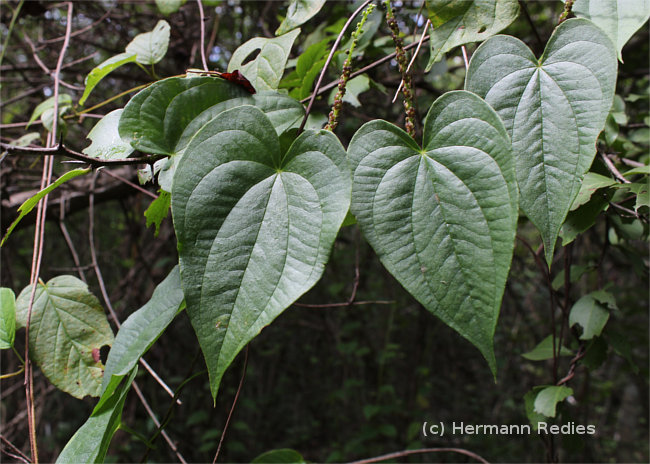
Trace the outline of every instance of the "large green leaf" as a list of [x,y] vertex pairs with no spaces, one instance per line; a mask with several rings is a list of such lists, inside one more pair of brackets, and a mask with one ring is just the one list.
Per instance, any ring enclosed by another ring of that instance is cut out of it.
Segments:
[[618,57],[622,62],[622,56],[621,52],[623,47],[636,31],[647,21],[650,16],[650,0],[576,0],[571,10],[579,17],[589,19],[605,31],[617,49]]
[[281,133],[298,122],[304,116],[304,110],[301,104],[290,97],[273,92],[261,92],[251,95],[241,86],[217,77],[174,77],[159,81],[143,90],[131,99],[124,109],[119,124],[119,134],[125,140],[129,140],[133,147],[144,152],[173,155],[163,168],[158,178],[162,188],[167,191],[171,191],[171,180],[185,148],[200,128],[226,109],[248,104],[257,106],[264,111],[272,122],[277,132]]
[[125,52],[114,56],[106,60],[91,70],[85,80],[85,88],[82,96],[78,103],[83,105],[94,88],[106,75],[125,64],[136,61],[136,54]]
[[177,265],[164,280],[156,287],[150,300],[143,306],[135,312],[123,323],[115,339],[107,360],[101,388],[102,396],[108,391],[114,390],[124,376],[135,367],[140,359],[160,336],[183,306],[184,296],[181,286],[179,269]]
[[446,93],[432,105],[424,124],[424,146],[422,150],[406,132],[385,121],[377,120],[363,125],[352,139],[348,151],[353,173],[352,213],[356,216],[364,234],[390,273],[425,307],[478,347],[494,372],[493,336],[512,255],[518,210],[514,163],[507,133],[497,114],[476,95],[463,91]]
[[118,131],[118,126],[123,109],[117,109],[106,114],[91,130],[87,136],[92,142],[89,146],[83,149],[82,152],[87,155],[95,158],[104,159],[123,159],[128,157],[134,150],[130,143],[121,138]]
[[316,15],[325,4],[326,0],[291,0],[288,7],[286,16],[274,34],[278,35],[282,35],[303,24]]
[[11,289],[2,287],[0,290],[0,349],[5,349],[13,347],[15,336],[16,315],[15,304],[15,294]]
[[586,19],[572,19],[560,24],[551,37],[539,61],[522,41],[510,36],[499,36],[489,39],[479,47],[472,57],[467,75],[465,87],[483,97],[500,115],[510,135],[515,156],[521,208],[540,231],[544,243],[547,262],[551,262],[559,231],[596,153],[595,145],[598,135],[603,128],[613,100],[617,66],[615,49],[603,31]]
[[517,0],[426,0],[432,27],[430,42],[431,54],[426,70],[428,72],[435,62],[439,61],[447,51],[464,44],[485,40],[504,29],[515,20],[519,12],[519,5]]
[[[266,38],[256,37],[249,40],[236,49],[232,56],[228,65],[228,71],[240,70],[252,84],[256,90],[274,90],[278,88],[293,44],[301,29],[296,29],[288,33],[275,38]],[[259,51],[253,60],[247,61],[253,55]]]
[[89,168],[77,168],[66,173],[60,177],[55,181],[28,199],[18,208],[19,216],[12,222],[4,236],[0,242],[0,247],[3,246],[6,241],[13,230],[22,219],[26,215],[33,210],[40,200],[63,183],[75,177],[89,173],[92,170]]
[[[60,389],[78,398],[82,398],[87,395],[99,397],[104,365],[98,360],[100,347],[112,345],[114,337],[103,309],[96,297],[89,292],[86,284],[74,276],[62,275],[53,278],[45,284],[37,283],[32,311],[29,335],[30,356],[52,383]],[[23,289],[16,302],[16,318],[21,327],[26,327],[28,307],[32,286]]]
[[157,63],[162,60],[166,53],[168,48],[170,36],[170,25],[164,20],[160,20],[156,25],[152,31],[145,33],[138,34],[127,46],[125,52],[131,54],[135,54],[137,62],[144,65],[152,65]]
[[176,172],[172,193],[172,212],[177,236],[183,286],[187,303],[187,310],[207,362],[212,392],[215,397],[221,377],[238,352],[281,312],[315,284],[322,274],[335,238],[348,210],[350,198],[350,184],[343,147],[332,133],[325,131],[306,131],[297,138],[285,152],[270,120],[255,106],[241,106],[223,112],[203,127],[188,146]]
[[104,462],[111,439],[120,426],[123,407],[128,392],[137,372],[137,366],[132,369],[128,378],[120,384],[118,388],[104,394],[86,422],[76,432],[66,445],[57,459],[56,464],[70,463],[71,464]]

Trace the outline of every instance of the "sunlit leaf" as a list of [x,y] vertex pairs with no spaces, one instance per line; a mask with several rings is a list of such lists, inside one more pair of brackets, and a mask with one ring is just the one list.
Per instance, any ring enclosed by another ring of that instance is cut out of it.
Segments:
[[130,54],[135,54],[137,62],[144,65],[152,65],[157,63],[162,60],[166,53],[168,48],[170,36],[170,25],[164,20],[160,20],[151,32],[138,34],[127,46],[125,51]]
[[112,57],[106,60],[91,70],[85,80],[85,88],[82,96],[78,104],[83,105],[94,88],[104,77],[114,70],[128,63],[135,62],[136,60],[136,53],[129,53],[125,52]]
[[325,4],[326,0],[291,0],[288,7],[286,16],[278,28],[275,32],[276,36],[282,35],[303,24],[316,15]]
[[574,393],[571,388],[564,386],[548,386],[540,390],[535,399],[534,404],[534,412],[541,414],[548,417],[556,417],[556,405]]
[[0,290],[0,349],[5,349],[13,347],[15,337],[16,321],[15,294],[11,289],[3,287]]
[[91,140],[92,144],[82,150],[82,152],[91,157],[110,160],[113,159],[123,159],[128,157],[134,150],[130,143],[121,138],[118,131],[118,126],[123,109],[117,109],[105,115],[91,130],[88,134],[87,138]]

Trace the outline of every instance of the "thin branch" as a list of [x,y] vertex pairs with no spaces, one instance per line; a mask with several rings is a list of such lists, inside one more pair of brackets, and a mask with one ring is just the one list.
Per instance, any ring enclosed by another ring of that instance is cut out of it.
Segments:
[[18,454],[23,462],[29,462],[29,458],[19,449],[12,443],[2,435],[0,433],[0,439],[16,453]]
[[113,160],[105,160],[93,158],[65,147],[61,142],[59,145],[48,148],[46,147],[31,148],[33,147],[20,147],[2,142],[0,142],[0,148],[13,155],[59,156],[63,156],[80,161],[82,161],[94,167],[105,166],[115,166],[141,164],[150,164],[167,156],[163,155],[153,155],[137,158],[129,158]]
[[519,4],[529,25],[530,25],[536,40],[538,46],[541,51],[544,47],[544,42],[541,37],[536,26],[533,21],[526,6],[526,2],[522,0],[519,0]]
[[2,51],[0,51],[0,66],[2,62],[7,48],[7,46],[9,41],[17,18],[23,5],[25,0],[20,0],[20,1],[14,10],[10,23],[8,27],[8,31],[4,42],[2,46]]
[[225,436],[227,430],[238,399],[241,392],[246,373],[248,361],[249,349],[248,344],[245,349],[245,354],[243,370],[237,390],[234,399],[221,435],[217,450],[213,459],[212,464],[215,464],[218,458]]
[[364,301],[355,301],[351,303],[347,301],[339,303],[319,304],[310,304],[294,303],[293,306],[308,308],[329,308],[338,307],[357,306],[373,304],[392,304],[396,302],[393,300],[366,300]]
[[154,199],[158,199],[158,195],[155,194],[145,189],[138,185],[119,175],[114,173],[109,170],[102,170],[101,172],[110,176],[118,180],[148,196]]
[[196,0],[199,8],[200,22],[200,43],[199,45],[202,62],[203,68],[206,71],[208,71],[208,67],[205,52],[205,22],[203,6],[201,0]]
[[461,448],[423,448],[425,449],[407,450],[401,451],[378,456],[370,458],[351,462],[347,464],[369,464],[408,456],[418,454],[433,453],[448,452],[460,454],[470,457],[484,464],[489,464],[489,462],[477,454]]
[[345,32],[354,19],[372,0],[365,0],[352,14],[344,25],[331,49],[329,54],[322,69],[308,105],[304,117],[298,130],[300,134],[303,130],[312,107],[325,74],[330,63],[343,37]]
[[[412,65],[417,57],[422,44],[426,35],[426,32],[431,24],[430,20],[428,18],[424,28],[416,49],[410,61],[406,70],[407,74],[410,70]],[[396,101],[404,83],[404,80],[402,79],[394,96],[392,103]],[[405,51],[408,47],[404,47]]]
[[466,48],[465,45],[462,45],[461,48],[466,71],[467,72],[469,68],[469,61]]
[[65,241],[71,254],[74,263],[81,280],[85,283],[87,283],[87,280],[82,268],[79,257],[73,242],[68,231],[64,221],[65,215],[65,208],[66,202],[64,197],[59,205],[60,209],[59,226]]
[[609,171],[613,174],[615,178],[624,183],[630,183],[632,182],[625,178],[615,166],[611,160],[603,153],[599,151],[599,155],[600,155]]
[[[84,33],[93,28],[100,23],[105,19],[111,14],[111,10],[108,10],[105,14],[101,16],[98,20],[89,25],[82,28],[70,34],[70,38],[77,36]],[[56,38],[39,41],[39,43],[46,44],[54,43],[65,39],[65,36],[61,36]]]

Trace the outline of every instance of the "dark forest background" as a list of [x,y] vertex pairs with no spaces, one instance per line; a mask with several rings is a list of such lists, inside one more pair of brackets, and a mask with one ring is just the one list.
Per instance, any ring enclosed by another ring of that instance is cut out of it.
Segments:
[[[552,383],[551,362],[532,362],[521,357],[549,334],[548,287],[530,252],[518,241],[495,338],[499,380],[495,383],[485,361],[473,346],[427,312],[385,271],[355,225],[342,229],[323,279],[250,344],[247,373],[219,461],[247,462],[266,450],[292,447],[314,462],[337,462],[364,458],[403,449],[429,447],[463,447],[495,462],[544,462],[548,444],[536,436],[452,436],[424,438],[421,431],[423,421],[463,422],[479,424],[527,424],[523,397],[533,386]],[[648,462],[648,260],[647,229],[625,235],[615,211],[602,213],[594,227],[579,237],[571,249],[573,263],[588,270],[573,284],[571,299],[609,283],[619,305],[606,328],[611,337],[624,337],[631,351],[624,357],[610,346],[603,357],[579,364],[571,383],[575,401],[562,403],[561,423],[596,424],[597,436],[555,438],[562,462]],[[95,246],[109,296],[121,320],[144,304],[178,259],[171,219],[164,220],[157,238],[142,216],[152,199],[123,181],[137,182],[135,166],[101,170],[95,188]],[[35,59],[35,54],[49,70],[54,69],[65,28],[65,9],[43,1],[26,1],[17,19],[0,68],[1,141],[12,142],[30,131],[39,133],[34,143],[42,146],[46,132],[39,120],[26,129],[25,124],[36,105],[52,95],[52,78]],[[107,58],[119,53],[136,34],[150,30],[162,16],[153,2],[117,1],[74,1],[72,36],[62,71],[63,90],[78,102],[87,72]],[[143,369],[136,379],[159,418],[171,408],[171,419],[165,428],[189,462],[211,462],[242,374],[243,352],[226,374],[214,408],[206,374],[194,378],[184,388],[177,406]],[[88,200],[90,176],[74,180],[50,196],[42,280],[64,273],[78,275],[64,233],[69,234],[92,292],[99,296],[98,284],[90,264]],[[204,2],[210,69],[225,70],[232,51],[253,36],[272,36],[287,10],[284,1]],[[620,127],[619,142],[625,156],[644,162],[648,148],[648,24],[623,49],[624,63],[620,64],[617,93],[625,99],[628,123]],[[96,399],[77,400],[55,388],[35,369],[36,413],[41,461],[52,461],[91,413]],[[359,125],[376,117],[403,124],[402,104],[390,102],[401,79],[395,61],[369,69],[370,89],[359,95],[360,107],[345,104],[337,133],[345,147]],[[181,312],[145,358],[173,389],[205,366],[187,316]],[[197,2],[190,1],[165,19],[172,25],[169,52],[156,67],[158,77],[177,75],[200,64]],[[424,47],[413,69],[419,117],[423,117],[431,103],[445,91],[462,88],[465,70],[460,49],[455,49],[428,74],[424,73],[429,51]],[[8,156],[0,164],[3,233],[12,221],[25,194],[39,189],[41,158]],[[19,293],[30,281],[34,213],[24,220],[1,251],[1,284]],[[527,2],[521,15],[505,32],[521,39],[539,56],[563,9],[561,1]],[[1,436],[27,452],[29,448],[22,376],[1,380]],[[317,16],[304,25],[291,54],[296,57],[327,28],[340,26],[355,6],[339,1],[327,3]],[[94,89],[86,108],[152,79],[133,64],[114,71]],[[85,116],[68,118],[65,144],[79,152],[90,143],[85,137],[101,115],[126,104],[129,93]],[[113,438],[108,462],[139,461],[147,446],[122,430]],[[143,436],[150,436],[156,429],[134,393],[129,394],[122,421]],[[394,51],[384,21],[353,66],[357,69]],[[421,2],[395,2],[401,30],[412,35]],[[409,462],[467,462],[465,455],[441,454],[408,457]],[[148,458],[153,462],[176,461],[176,457],[160,438]],[[2,1],[0,33],[4,42],[16,1]],[[518,233],[536,248],[541,241],[534,227],[523,218]],[[20,363],[9,349],[2,355],[2,373],[16,371]],[[356,301],[368,304],[326,306],[348,301],[359,271]],[[327,98],[318,99],[313,114],[329,113]],[[341,69],[333,64],[324,82],[334,81]],[[24,349],[24,330],[16,336],[18,352]],[[70,167],[58,162],[54,169],[60,174]],[[566,372],[570,358],[562,358],[560,372]],[[150,184],[143,187],[154,194],[157,188]],[[477,44],[466,46],[470,56]]]

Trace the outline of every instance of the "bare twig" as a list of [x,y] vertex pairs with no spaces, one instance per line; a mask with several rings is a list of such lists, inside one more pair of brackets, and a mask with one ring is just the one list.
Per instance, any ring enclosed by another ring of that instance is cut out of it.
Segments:
[[148,196],[154,199],[158,199],[158,195],[155,194],[145,189],[138,185],[119,175],[114,173],[107,169],[101,170],[101,172],[118,180]]
[[[344,25],[333,45],[322,69],[306,110],[305,114],[297,133],[301,133],[303,130],[312,107],[325,74],[330,63],[343,37],[345,32],[354,19],[372,0],[365,0],[352,14]],[[338,86],[338,80],[336,84]]]
[[25,454],[2,435],[0,433],[0,438],[2,441],[4,443],[16,453],[18,455],[12,455],[12,457],[16,458],[22,461],[22,462],[29,463],[29,459]]
[[201,0],[196,0],[199,8],[200,22],[200,43],[199,45],[202,62],[203,68],[206,72],[208,69],[207,62],[205,52],[205,21],[203,7]]
[[462,45],[461,48],[466,71],[467,72],[469,68],[469,61],[467,51],[465,45]]
[[85,283],[87,283],[87,280],[83,271],[78,254],[66,226],[64,221],[65,215],[65,208],[66,202],[64,197],[59,205],[60,209],[59,226],[65,241],[71,254],[74,263],[77,271],[81,280]]
[[347,464],[369,464],[408,456],[418,454],[433,453],[448,452],[460,454],[470,457],[484,464],[489,464],[489,462],[477,454],[461,448],[423,448],[425,449],[407,450],[401,451],[378,456],[370,458],[351,462]]
[[613,174],[615,178],[624,183],[630,183],[632,182],[625,178],[615,166],[608,156],[603,153],[599,151],[599,155],[600,155],[609,171]]
[[246,374],[247,366],[248,362],[249,346],[247,345],[245,349],[245,353],[243,370],[237,390],[230,410],[221,435],[217,450],[213,459],[212,464],[215,464],[218,458],[225,436],[227,430],[239,396],[241,391]]
[[70,149],[66,147],[61,143],[56,146],[32,148],[33,147],[20,147],[2,142],[0,142],[0,148],[6,150],[9,154],[47,156],[63,156],[84,162],[94,167],[105,166],[115,166],[141,164],[150,164],[160,159],[165,158],[165,155],[153,155],[145,157],[135,158],[129,158],[113,160],[105,160],[94,158],[88,156]]

